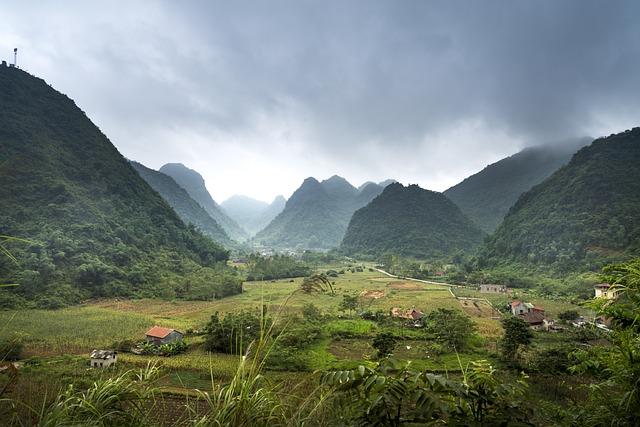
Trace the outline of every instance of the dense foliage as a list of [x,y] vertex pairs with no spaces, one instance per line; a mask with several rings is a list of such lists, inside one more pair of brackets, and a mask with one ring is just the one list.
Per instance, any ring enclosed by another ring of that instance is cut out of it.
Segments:
[[266,328],[266,322],[268,321],[265,317],[250,311],[228,312],[222,318],[217,311],[212,317],[204,329],[205,339],[204,347],[207,351],[231,354],[244,354],[248,349],[250,344],[256,340],[260,339],[262,334]]
[[458,310],[439,308],[429,313],[424,320],[425,326],[435,337],[437,343],[443,346],[450,351],[455,351],[462,352],[467,350],[468,346],[469,340],[476,329],[476,325],[471,318]]
[[377,255],[390,252],[403,256],[425,259],[449,259],[458,253],[471,251],[481,244],[484,233],[467,218],[456,205],[440,193],[425,190],[415,185],[405,187],[401,184],[395,183],[386,187],[382,194],[365,207],[355,212],[348,227],[340,248],[348,254],[362,254]]
[[0,307],[31,306],[58,307],[90,298],[113,296],[165,298],[192,297],[192,290],[209,295],[237,293],[240,289],[240,280],[225,266],[229,252],[191,226],[186,226],[164,200],[149,187],[99,130],[70,99],[52,89],[43,81],[15,68],[0,67],[0,209],[3,217],[0,226],[0,234],[24,238],[30,242],[11,240],[4,245],[15,257],[19,264],[0,256],[0,283],[17,283],[21,286],[0,289]]
[[493,268],[508,265],[534,266],[557,273],[565,273],[573,271],[598,270],[603,266],[612,262],[625,260],[640,253],[640,166],[640,127],[625,132],[597,140],[577,152],[567,166],[563,167],[546,180],[521,196],[511,209],[501,225],[482,248],[477,257],[477,265],[482,268]]
[[303,277],[309,275],[311,271],[311,267],[304,262],[296,260],[295,258],[285,255],[275,255],[267,257],[255,253],[248,255],[245,259],[245,263],[247,271],[247,281],[262,280],[271,280],[285,278]]
[[461,210],[487,233],[493,232],[499,225],[510,208],[516,201],[519,196],[541,182],[569,161],[573,153],[590,141],[583,139],[576,141],[564,143],[557,146],[545,146],[531,147],[488,166],[484,169],[442,193],[459,206]]
[[591,301],[589,306],[596,310],[598,314],[611,321],[613,329],[605,338],[613,345],[578,350],[571,355],[574,366],[570,368],[572,372],[592,375],[597,380],[588,390],[588,403],[567,410],[562,424],[572,426],[640,426],[640,339],[640,259],[635,259],[629,262],[605,267],[602,278],[603,282],[612,284],[612,290],[619,293],[617,297],[609,299],[601,298]]
[[284,210],[264,229],[255,236],[254,241],[257,245],[296,249],[326,249],[338,246],[343,237],[350,219],[355,211],[368,203],[382,191],[382,187],[375,184],[370,184],[359,191],[345,180],[336,175],[320,183],[315,178],[307,178],[286,203]]

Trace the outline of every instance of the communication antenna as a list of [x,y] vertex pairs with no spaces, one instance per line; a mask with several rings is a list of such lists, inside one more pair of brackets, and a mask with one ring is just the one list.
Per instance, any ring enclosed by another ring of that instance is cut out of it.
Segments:
[[14,48],[14,68],[17,64],[17,54],[18,48]]

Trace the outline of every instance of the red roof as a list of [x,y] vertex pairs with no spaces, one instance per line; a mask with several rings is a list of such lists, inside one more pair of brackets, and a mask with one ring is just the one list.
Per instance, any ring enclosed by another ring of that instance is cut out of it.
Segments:
[[595,287],[600,288],[608,288],[612,285],[604,283],[606,284],[596,284]]
[[510,305],[513,307],[520,305],[521,303],[520,301],[516,300],[517,301],[513,301]]
[[543,308],[536,306],[534,306],[533,308],[533,312],[534,311],[544,312],[545,310]]
[[166,328],[155,326],[145,334],[149,336],[157,338],[164,338],[172,332],[175,330],[173,329]]

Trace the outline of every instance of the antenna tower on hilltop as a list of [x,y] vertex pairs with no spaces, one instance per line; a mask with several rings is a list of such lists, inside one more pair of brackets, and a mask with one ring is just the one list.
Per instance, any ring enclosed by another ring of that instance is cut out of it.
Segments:
[[17,64],[17,54],[18,48],[14,48],[14,62],[13,66],[15,67]]

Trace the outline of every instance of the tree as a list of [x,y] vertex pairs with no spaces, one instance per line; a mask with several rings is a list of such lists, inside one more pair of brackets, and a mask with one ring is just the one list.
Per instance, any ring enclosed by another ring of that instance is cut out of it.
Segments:
[[387,332],[380,332],[374,339],[372,343],[373,348],[377,349],[377,358],[381,359],[391,354],[394,349],[398,339],[396,336],[391,333]]
[[512,364],[518,362],[518,352],[521,347],[529,345],[534,335],[531,329],[523,319],[510,315],[506,315],[501,318],[501,322],[504,332],[501,342],[501,355],[508,364]]
[[445,346],[450,350],[461,351],[466,350],[470,336],[475,332],[476,328],[475,323],[466,315],[459,311],[442,308],[438,308],[427,315],[426,320],[426,326],[429,331],[435,334],[437,342]]
[[562,312],[558,314],[558,318],[566,322],[570,322],[580,317],[580,314],[575,310],[567,310],[569,311]]
[[343,295],[343,301],[340,303],[339,308],[342,311],[349,311],[349,315],[351,318],[351,313],[352,311],[357,309],[358,305],[358,296],[356,295],[350,295],[347,294]]

